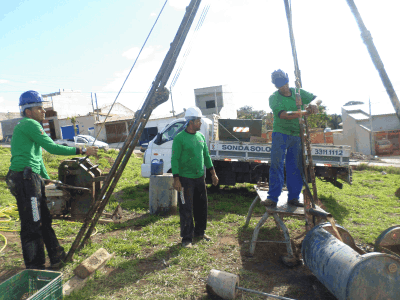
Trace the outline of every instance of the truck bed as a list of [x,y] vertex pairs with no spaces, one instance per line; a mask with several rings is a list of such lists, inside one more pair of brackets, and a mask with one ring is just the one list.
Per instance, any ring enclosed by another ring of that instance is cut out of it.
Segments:
[[[216,141],[212,141],[209,148],[211,157],[214,160],[225,160],[250,161],[259,161],[267,163],[270,162],[271,156],[271,143],[262,143],[238,142]],[[322,144],[313,144],[311,146],[313,162],[316,166],[320,165],[341,166],[348,166],[351,150],[351,146],[338,146]]]

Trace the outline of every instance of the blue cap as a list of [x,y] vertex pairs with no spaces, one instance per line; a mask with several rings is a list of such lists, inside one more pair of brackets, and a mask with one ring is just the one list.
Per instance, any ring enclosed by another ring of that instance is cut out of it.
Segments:
[[280,69],[273,71],[271,75],[272,83],[278,88],[279,88],[283,86],[289,82],[289,78],[287,73],[284,72]]

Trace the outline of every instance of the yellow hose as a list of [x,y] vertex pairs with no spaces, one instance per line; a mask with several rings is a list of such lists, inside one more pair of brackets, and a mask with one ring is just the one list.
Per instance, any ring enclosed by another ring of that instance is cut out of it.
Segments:
[[7,245],[7,240],[5,236],[1,234],[0,235],[1,236],[3,237],[5,242],[4,246],[0,249],[0,253],[4,250]]
[[[18,216],[18,214],[17,205],[13,204],[5,208],[1,209],[0,210],[0,218],[8,218],[8,220],[0,220],[0,223],[9,223],[13,220],[11,216]],[[0,227],[0,231],[3,232],[17,232],[20,230],[13,230],[7,227]],[[0,253],[4,250],[7,245],[7,239],[4,235],[0,234],[3,238],[5,242],[5,245],[0,249]],[[95,236],[98,232],[96,226],[95,228],[95,232],[90,236]],[[75,223],[77,224],[81,222],[79,222],[69,221],[69,223]],[[15,222],[19,221],[19,218],[17,217],[15,221]],[[59,225],[61,223],[52,223],[55,225]],[[57,238],[60,240],[64,240],[64,238]]]

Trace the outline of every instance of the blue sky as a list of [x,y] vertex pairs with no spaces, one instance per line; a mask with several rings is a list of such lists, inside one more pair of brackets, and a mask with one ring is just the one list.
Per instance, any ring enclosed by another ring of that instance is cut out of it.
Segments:
[[[32,89],[44,94],[64,89],[78,90],[84,93],[96,92],[99,105],[112,103],[165,0],[65,1],[30,0],[26,1],[3,1],[0,10],[0,112],[18,111],[18,98],[22,92]],[[197,18],[206,4],[211,4],[204,24],[193,40],[190,55],[173,90],[175,111],[195,105],[193,89],[215,85],[226,84],[232,92],[237,108],[248,105],[269,111],[268,96],[276,90],[270,82],[270,73],[279,67],[289,74],[293,86],[294,70],[283,0],[219,0],[207,1],[203,0]],[[349,101],[367,101],[371,97],[373,113],[391,113],[393,109],[377,72],[361,39],[359,30],[346,1],[294,0],[292,4],[294,30],[300,68],[302,72],[303,88],[317,95],[328,108],[328,113],[340,113],[340,106]],[[189,0],[170,0],[152,34],[118,101],[134,110],[139,108],[177,30]],[[400,1],[394,0],[355,0],[367,28],[370,32],[394,87],[400,96],[400,58],[398,54],[396,32],[399,27],[398,16]],[[172,104],[169,100],[153,113],[160,115],[169,113]]]

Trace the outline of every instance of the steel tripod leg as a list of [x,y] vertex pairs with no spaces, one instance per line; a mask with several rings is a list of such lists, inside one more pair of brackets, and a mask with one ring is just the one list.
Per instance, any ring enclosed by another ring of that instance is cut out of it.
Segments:
[[254,208],[257,203],[258,200],[260,200],[259,196],[257,195],[255,199],[253,201],[249,209],[246,221],[245,226],[248,226],[251,218],[252,213]]
[[263,225],[267,220],[269,216],[269,212],[265,212],[261,219],[259,221],[254,230],[252,238],[250,245],[250,249],[249,251],[252,256],[254,253],[259,231]]
[[283,221],[280,218],[277,213],[273,213],[273,216],[275,220],[282,230],[284,235],[287,249],[288,255],[291,258],[295,257],[294,256],[291,244],[289,232]]

